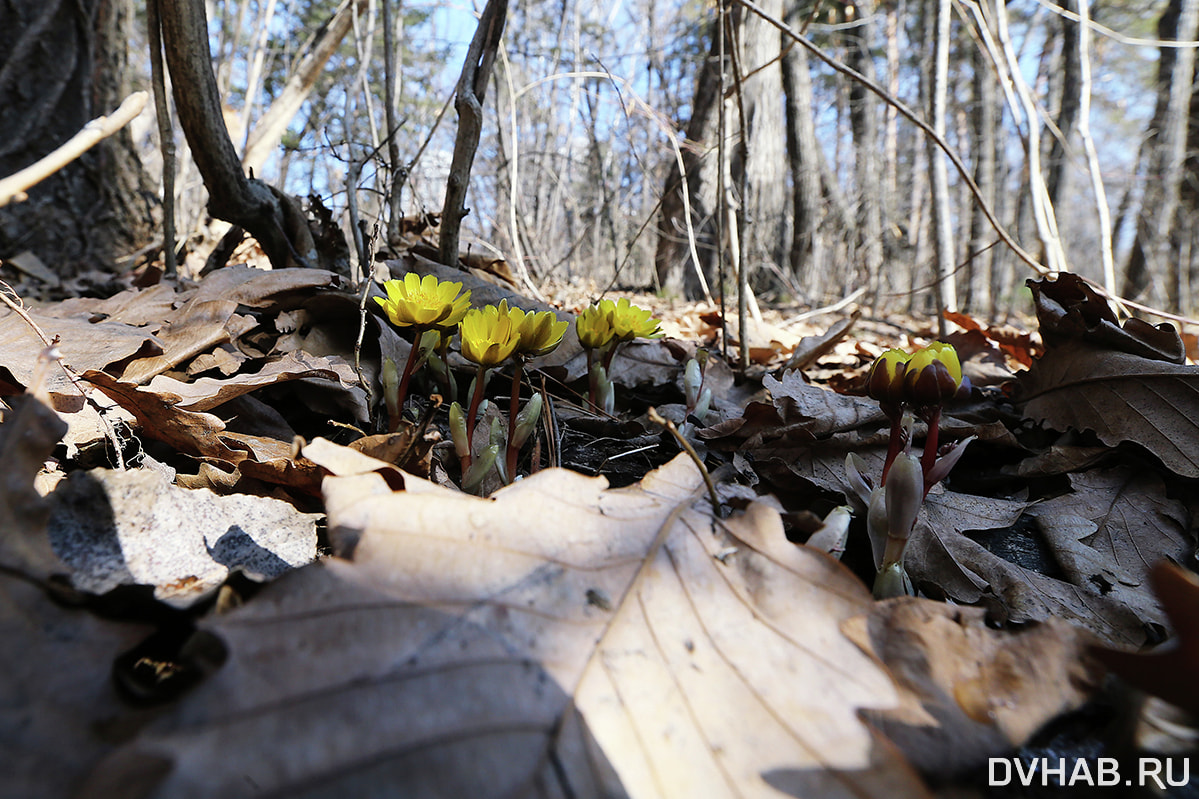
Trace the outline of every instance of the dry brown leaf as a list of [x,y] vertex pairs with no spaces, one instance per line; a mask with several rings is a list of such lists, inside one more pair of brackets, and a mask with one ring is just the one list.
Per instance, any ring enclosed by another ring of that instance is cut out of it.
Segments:
[[1199,671],[1199,577],[1167,561],[1161,561],[1152,568],[1149,575],[1154,591],[1164,608],[1175,631],[1175,640],[1152,651],[1139,653],[1101,648],[1095,649],[1095,655],[1118,675],[1136,687],[1186,710],[1194,717],[1199,717],[1199,695],[1195,690],[1195,676]]
[[0,746],[4,746],[2,794],[25,799],[54,799],[74,795],[82,775],[123,736],[135,730],[137,722],[120,701],[108,676],[114,658],[146,635],[150,628],[143,624],[120,623],[53,602],[27,581],[0,569],[0,670],[5,675],[0,694]]
[[[58,348],[65,363],[79,372],[91,369],[100,370],[130,358],[139,353],[146,354],[160,351],[150,334],[144,330],[118,322],[101,321],[93,323],[83,318],[55,318],[34,310],[28,314],[49,337],[59,336]],[[22,386],[28,387],[44,343],[16,313],[10,313],[0,318],[0,339],[5,345],[0,351],[0,366],[6,367]],[[78,391],[61,368],[53,368],[48,375],[47,387],[51,393],[78,397]]]
[[231,300],[200,301],[198,295],[169,317],[158,330],[158,339],[163,349],[161,354],[131,361],[121,374],[122,380],[139,385],[199,354],[207,351],[218,345],[235,339],[255,326],[255,322],[251,318],[237,314],[238,304]]
[[210,414],[186,411],[176,407],[179,398],[175,395],[159,393],[118,380],[101,371],[90,371],[83,374],[83,378],[106,394],[135,416],[142,433],[149,437],[173,446],[181,452],[199,457],[212,458],[234,464],[250,456],[247,450],[230,446],[231,438],[225,435],[225,424],[218,418]]
[[[541,472],[483,501],[406,476],[407,491],[393,492],[381,476],[390,468],[355,452],[355,476],[326,478],[326,495],[333,540],[355,539],[352,559],[302,571],[269,587],[245,608],[211,623],[231,653],[224,669],[107,763],[105,769],[129,768],[141,758],[170,757],[175,767],[154,795],[244,795],[248,789],[293,793],[319,779],[323,793],[363,795],[376,785],[402,782],[413,796],[719,796],[927,796],[917,777],[857,717],[858,708],[894,706],[896,698],[887,673],[843,636],[838,625],[872,605],[866,589],[833,559],[786,542],[777,512],[759,504],[725,522],[713,518],[705,506],[698,472],[682,457],[628,489],[606,490],[604,481],[557,469]],[[327,463],[335,448],[327,443],[304,450],[314,460]]]
[[148,383],[147,389],[162,395],[170,394],[180,398],[176,405],[180,409],[200,412],[212,410],[235,398],[262,387],[299,379],[316,379],[337,384],[348,391],[356,381],[352,367],[340,359],[313,356],[302,351],[295,351],[269,362],[256,372],[237,375],[227,379],[201,378],[189,383],[160,374]]
[[1034,512],[1049,545],[1070,582],[1080,586],[1090,586],[1104,594],[1125,586],[1142,586],[1154,564],[1163,559],[1186,560],[1194,540],[1187,534],[1187,511],[1180,501],[1170,498],[1160,477],[1150,471],[1119,468],[1069,475],[1073,492],[1039,503]]
[[887,665],[904,691],[905,706],[891,711],[866,711],[865,716],[902,749],[914,766],[945,778],[981,765],[988,757],[1004,755],[1025,743],[1046,721],[1080,706],[1097,687],[1103,671],[1083,655],[1091,637],[1056,618],[1017,632],[989,629],[984,609],[959,607],[906,596],[875,605],[868,613],[843,625],[848,636]]
[[4,414],[0,427],[0,463],[5,464],[0,479],[0,564],[7,569],[41,579],[62,568],[62,564],[52,551],[43,533],[50,508],[34,487],[34,479],[66,430],[66,426],[55,413],[32,395],[24,395],[8,399],[12,409]]
[[1180,364],[1185,360],[1185,349],[1177,330],[1168,323],[1155,326],[1136,318],[1128,319],[1121,325],[1106,298],[1101,295],[1080,276],[1072,273],[1059,273],[1052,279],[1031,279],[1026,282],[1032,292],[1041,335],[1050,350],[1071,341],[1079,342],[1103,350],[1113,350],[1146,358]]
[[[913,581],[930,592],[934,586],[958,603],[990,605],[996,620],[1022,622],[1059,618],[1088,629],[1105,642],[1137,646],[1145,641],[1149,627],[1165,620],[1146,587],[1134,587],[1106,581],[1101,573],[1078,571],[1087,577],[1078,583],[1046,575],[999,557],[963,532],[1007,528],[1028,504],[935,491],[931,493],[910,542],[906,562]],[[1143,575],[1143,567],[1129,555],[1128,547],[1142,541],[1159,552],[1179,535],[1179,521],[1168,513],[1181,513],[1181,507],[1162,496],[1145,496],[1143,486],[1132,492],[1119,490],[1119,486],[1104,485],[1105,478],[1099,477],[1092,496],[1072,501],[1093,508],[1097,529],[1092,535],[1096,555],[1085,562],[1075,558],[1074,569],[1107,564],[1114,575],[1123,571]],[[1068,512],[1070,505],[1038,507],[1033,512],[1081,518]],[[1158,540],[1149,528],[1167,523],[1173,531]],[[1064,534],[1058,531],[1058,546],[1066,556]],[[1107,501],[1107,513],[1099,511]]]
[[1056,430],[1092,430],[1109,447],[1124,442],[1136,442],[1161,459],[1167,468],[1184,477],[1199,478],[1199,367],[1170,363],[1121,352],[1070,343],[1052,348],[1019,378],[1019,401],[1026,415]]

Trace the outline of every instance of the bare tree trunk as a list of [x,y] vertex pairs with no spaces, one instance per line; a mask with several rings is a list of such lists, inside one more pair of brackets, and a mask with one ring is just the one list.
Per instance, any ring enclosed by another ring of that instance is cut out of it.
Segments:
[[[1065,174],[1068,163],[1067,147],[1076,127],[1081,101],[1081,65],[1079,43],[1079,26],[1077,21],[1060,15],[1057,19],[1061,27],[1060,67],[1056,72],[1060,77],[1060,104],[1056,122],[1059,136],[1054,138],[1048,158],[1046,185],[1050,203],[1056,208],[1061,200]],[[1058,0],[1059,6],[1067,10],[1071,0]]]
[[[957,302],[956,295],[953,235],[946,158],[930,139],[928,146],[932,180],[932,207],[935,237],[938,330],[941,337],[946,334],[946,323],[941,311],[956,310]],[[934,52],[931,74],[930,115],[933,129],[943,139],[945,135],[948,74],[948,58],[951,15],[951,0],[938,0],[935,17]]]
[[[1165,279],[1169,273],[1170,231],[1179,203],[1188,127],[1188,119],[1194,76],[1195,55],[1193,49],[1162,47],[1160,51],[1157,104],[1151,129],[1154,139],[1148,148],[1149,165],[1136,234],[1126,272],[1123,295],[1132,298],[1139,296],[1153,279]],[[1171,0],[1159,21],[1158,34],[1161,40],[1194,40],[1199,22],[1199,0]]]
[[[854,174],[857,193],[857,246],[861,261],[860,266],[864,279],[861,284],[871,286],[872,303],[879,293],[883,260],[882,237],[882,185],[880,169],[877,100],[859,81],[851,81],[849,85],[849,111],[854,143]],[[873,28],[860,5],[848,5],[846,9],[848,18],[858,20],[859,24],[845,31],[848,66],[871,79],[876,77],[871,49]],[[854,15],[848,15],[849,10],[856,11]]]
[[446,190],[439,244],[441,263],[456,266],[459,258],[459,233],[462,220],[466,214],[465,201],[472,166],[482,127],[482,106],[496,56],[500,45],[508,7],[507,0],[488,0],[469,48],[456,91],[455,107],[459,116],[459,126]]
[[209,192],[209,209],[213,216],[244,228],[257,239],[274,267],[316,264],[317,253],[304,213],[297,201],[255,179],[246,178],[226,128],[210,56],[207,22],[203,0],[161,0],[162,37],[179,119],[198,169]]
[[821,270],[822,238],[818,234],[821,215],[820,171],[818,157],[819,145],[816,138],[813,110],[814,106],[811,81],[806,51],[802,47],[794,46],[786,50],[783,59],[783,85],[786,102],[787,155],[792,185],[793,230],[789,255],[790,272],[801,285],[807,270],[817,271]]
[[[775,29],[756,13],[743,19],[741,31],[736,40],[741,44],[740,65],[744,80],[742,90],[748,140],[745,144],[747,156],[744,166],[748,195],[741,199],[749,224],[742,245],[746,250],[748,264],[768,262],[776,266],[782,265],[787,258],[786,233],[786,199],[785,182],[780,179],[780,167],[785,158],[784,106],[779,100],[783,93],[782,71],[779,61],[781,40]],[[783,0],[765,0],[758,5],[777,20],[783,16]],[[734,164],[733,181],[740,181],[740,165]]]
[[[996,81],[982,48],[971,48],[973,101],[970,117],[972,148],[974,159],[973,177],[988,205],[994,209],[996,196],[996,133],[1001,117]],[[965,307],[975,311],[985,309],[993,315],[991,288],[994,253],[992,246],[993,233],[982,211],[976,206],[972,206],[966,288]]]
[[715,251],[715,228],[716,160],[710,152],[717,125],[717,103],[722,101],[720,94],[720,41],[713,23],[710,50],[697,75],[691,116],[684,130],[689,146],[682,150],[682,160],[687,182],[687,201],[684,200],[683,179],[678,163],[672,163],[666,179],[658,222],[658,238],[655,256],[655,268],[659,286],[667,292],[694,299],[702,295],[687,239],[686,206],[689,201],[693,229],[698,240],[697,253],[702,262],[698,267],[706,275],[712,276]]
[[[7,176],[37,161],[72,137],[92,118],[112,112],[129,93],[127,43],[133,35],[131,7],[114,0],[6,0],[0,30],[0,176]],[[160,209],[152,199],[156,193],[142,167],[126,128],[32,189],[27,200],[0,208],[0,259],[30,251],[52,268],[68,275],[84,269],[113,266],[115,258],[139,249],[157,237]]]

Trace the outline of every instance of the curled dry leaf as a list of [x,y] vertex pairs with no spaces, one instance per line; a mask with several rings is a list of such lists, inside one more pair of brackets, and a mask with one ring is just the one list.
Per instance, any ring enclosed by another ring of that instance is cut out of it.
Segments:
[[1041,334],[1050,350],[1069,341],[1074,341],[1105,350],[1113,350],[1149,359],[1181,364],[1185,359],[1185,350],[1179,333],[1169,323],[1155,326],[1136,318],[1127,319],[1122,326],[1107,300],[1081,277],[1072,273],[1060,273],[1053,279],[1031,279],[1026,282],[1032,292]]
[[1068,342],[1051,349],[1026,372],[1020,375],[1018,400],[1027,416],[1058,430],[1091,430],[1108,446],[1134,441],[1161,459],[1168,469],[1187,478],[1199,477],[1199,368]]
[[[777,512],[759,504],[723,522],[710,516],[695,467],[682,456],[628,489],[607,490],[604,480],[548,469],[483,501],[405,475],[406,491],[393,492],[382,477],[390,468],[356,453],[344,469],[357,475],[325,479],[331,538],[357,540],[350,560],[336,560],[272,584],[250,604],[210,624],[230,650],[222,671],[113,756],[94,777],[168,759],[173,768],[154,795],[241,795],[250,784],[267,793],[293,793],[317,780],[325,793],[355,793],[403,779],[410,795],[712,797],[927,795],[907,765],[857,718],[859,708],[896,706],[893,684],[876,662],[843,637],[839,625],[872,605],[865,587],[831,558],[785,541]],[[333,445],[323,444],[307,456],[330,464]]]
[[877,604],[866,614],[843,625],[848,636],[887,665],[901,687],[904,704],[896,710],[866,711],[865,715],[902,749],[914,766],[946,777],[981,765],[988,757],[1002,755],[1021,745],[1048,720],[1082,705],[1098,686],[1103,671],[1084,654],[1091,636],[1055,618],[1016,633],[988,628],[984,609],[953,606],[908,596]]

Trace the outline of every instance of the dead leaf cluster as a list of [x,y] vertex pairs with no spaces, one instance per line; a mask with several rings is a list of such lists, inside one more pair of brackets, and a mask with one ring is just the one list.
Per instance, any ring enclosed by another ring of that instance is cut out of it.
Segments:
[[[22,796],[382,795],[429,796],[931,796],[928,779],[976,775],[989,757],[1010,755],[1048,722],[1087,703],[1102,684],[1094,644],[1132,650],[1181,630],[1183,654],[1144,662],[1107,659],[1145,685],[1164,674],[1175,688],[1193,662],[1193,630],[1179,621],[1194,592],[1167,588],[1164,612],[1148,586],[1162,559],[1193,565],[1193,512],[1180,489],[1195,477],[1186,393],[1194,368],[1157,357],[1173,351],[1161,335],[1106,319],[1066,281],[1039,286],[1040,309],[1061,309],[1043,352],[1012,332],[962,324],[975,350],[966,367],[981,377],[1029,360],[1012,397],[991,388],[947,412],[943,437],[977,436],[948,486],[931,493],[911,539],[908,570],[924,596],[874,603],[861,577],[862,522],[854,521],[844,562],[795,542],[794,511],[822,514],[845,501],[845,454],[855,451],[877,475],[885,452],[887,423],[875,402],[811,381],[832,361],[867,360],[880,343],[844,344],[853,321],[785,345],[767,338],[765,362],[803,366],[737,389],[726,366],[712,366],[717,411],[698,435],[711,467],[726,461],[746,484],[726,491],[741,509],[715,513],[696,464],[682,454],[623,488],[565,469],[547,468],[484,499],[460,494],[436,468],[430,440],[342,435],[351,426],[368,435],[377,416],[380,359],[404,360],[409,343],[371,313],[358,349],[361,300],[329,272],[223,269],[192,286],[132,289],[103,300],[75,299],[1,318],[0,378],[20,390],[0,424],[0,628],[6,684],[0,715],[6,790]],[[681,367],[696,345],[670,341],[631,346],[613,371],[627,402],[678,401]],[[571,388],[586,368],[574,334],[539,367],[570,420]],[[29,322],[58,339],[64,365],[39,386],[34,376],[45,345]],[[616,440],[660,435],[638,420],[603,427]],[[479,302],[514,296],[504,285],[474,283]],[[445,269],[408,253],[395,271]]]

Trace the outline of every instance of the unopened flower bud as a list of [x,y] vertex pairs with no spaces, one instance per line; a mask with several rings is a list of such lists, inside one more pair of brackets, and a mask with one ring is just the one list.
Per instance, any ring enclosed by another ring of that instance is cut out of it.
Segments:
[[538,393],[532,396],[517,416],[513,437],[510,446],[520,449],[534,429],[540,416],[543,404],[542,395]]
[[467,457],[470,450],[470,443],[468,439],[465,415],[459,403],[452,402],[449,411],[449,421],[452,438],[456,455],[461,459]]
[[910,355],[901,350],[892,349],[885,352],[875,360],[867,378],[867,395],[883,404],[898,406],[904,399],[904,378]]
[[498,445],[493,444],[484,448],[473,462],[463,477],[462,486],[463,490],[469,493],[474,493],[481,484],[485,476],[495,464],[500,449]]
[[914,353],[908,361],[904,377],[904,393],[907,400],[917,406],[933,406],[955,397],[963,384],[961,367],[957,354],[952,345],[941,342],[935,342]]
[[703,380],[703,374],[697,359],[692,358],[687,362],[684,375],[684,383],[686,403],[688,408],[695,408],[698,402],[701,387]]

